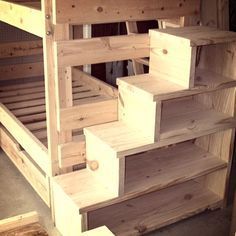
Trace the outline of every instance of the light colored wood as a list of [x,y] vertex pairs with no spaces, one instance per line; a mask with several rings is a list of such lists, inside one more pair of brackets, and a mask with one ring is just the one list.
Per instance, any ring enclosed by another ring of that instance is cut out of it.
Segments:
[[[43,26],[44,18],[42,13],[40,9],[37,9],[25,6],[15,3],[5,1],[1,0],[0,2],[0,6],[1,12],[0,20],[6,23],[19,28],[40,37],[44,37],[45,33],[44,27]],[[32,25],[32,21],[36,26]]]
[[68,142],[64,144],[61,144],[59,147],[58,154],[59,152],[59,164],[61,168],[71,167],[72,166],[86,163],[85,138],[84,136],[79,136],[77,137],[73,137],[73,141],[72,142]]
[[59,130],[63,131],[64,130],[81,129],[79,128],[87,127],[93,125],[115,121],[118,119],[117,116],[117,99],[112,99],[108,100],[107,98],[107,100],[96,102],[94,102],[82,105],[74,106],[70,108],[67,108],[61,109],[61,115],[60,113],[61,121]]
[[181,97],[188,96],[205,93],[228,88],[235,87],[236,85],[236,81],[233,76],[227,77],[220,74],[209,71],[205,69],[197,68],[196,73],[195,86],[192,90],[185,89],[181,86],[167,80],[163,80],[160,74],[154,76],[149,74],[119,78],[117,81],[119,88],[123,90],[124,89],[134,96],[141,97],[146,100],[157,101],[166,100]]
[[[137,34],[138,34],[138,29],[137,22],[135,21],[126,21],[126,25],[127,33],[128,35]],[[144,74],[144,68],[143,64],[142,64],[136,60],[132,60],[134,73],[135,75],[140,74]]]
[[[163,107],[162,115],[161,134],[161,139],[168,139],[172,137],[185,136],[185,138],[190,139],[198,137],[219,131],[227,129],[234,128],[236,120],[230,115],[218,111],[214,106],[210,107],[205,106],[201,103],[196,102],[190,97],[184,101],[180,100],[167,102],[164,102]],[[226,98],[222,97],[222,101],[225,101]]]
[[0,58],[9,58],[25,56],[38,55],[42,55],[43,53],[42,41],[40,40],[36,40],[38,41],[31,41],[7,43],[1,43],[0,46]]
[[18,79],[35,77],[44,75],[44,70],[43,63],[41,62],[38,62],[36,63],[19,64],[13,65],[0,66],[0,81],[7,80],[11,80]]
[[199,0],[191,0],[184,2],[184,3],[178,0],[161,0],[155,1],[153,0],[148,2],[144,0],[140,1],[138,5],[135,0],[128,1],[120,0],[116,2],[116,8],[112,5],[110,0],[103,1],[102,3],[97,0],[93,0],[88,3],[87,1],[72,1],[54,0],[54,15],[55,23],[69,23],[77,25],[84,24],[107,23],[125,21],[136,21],[160,19],[170,18],[187,15],[194,15],[195,13],[200,11],[200,5]]
[[[55,208],[55,211],[62,209],[62,203],[63,199],[70,201],[78,215],[83,212],[83,208],[108,200],[112,199],[116,197],[109,188],[105,187],[98,179],[96,179],[90,170],[84,169],[79,171],[66,174],[54,177],[53,186],[54,198],[58,202],[59,206],[58,208]],[[64,214],[60,215],[61,219],[65,221],[62,225],[66,225],[67,220],[70,221],[70,217],[65,219]],[[75,183],[80,183],[75,185],[70,185],[71,181]],[[66,215],[67,208],[63,208],[63,211]]]
[[44,145],[27,129],[25,127],[3,104],[1,104],[0,109],[0,119],[2,124],[14,137],[22,146],[28,153],[31,157],[39,166],[43,171],[48,174],[49,172],[49,161],[48,152]]
[[94,77],[89,74],[82,71],[77,68],[73,68],[73,72],[72,70],[74,80],[77,81],[77,80],[83,84],[89,86],[90,89],[98,91],[102,94],[109,96],[113,98],[117,98],[118,96],[118,90],[114,87]]
[[149,56],[149,38],[147,34],[138,34],[140,35],[118,36],[105,37],[99,38],[85,39],[66,41],[57,42],[55,48],[56,52],[58,56],[58,67],[69,66],[77,66],[89,64],[94,64],[98,63],[115,61],[138,58]]
[[98,228],[82,233],[82,236],[114,236],[114,235],[107,227],[103,226]]
[[0,128],[0,132],[1,136],[0,139],[0,143],[1,147],[11,160],[18,169],[28,181],[32,186],[38,194],[49,207],[50,201],[49,188],[49,184],[48,180],[45,175],[44,171],[39,169],[32,161],[32,160],[28,154],[23,150],[21,148],[17,141],[13,138],[5,128],[1,127]]
[[31,212],[29,213],[17,216],[2,220],[0,220],[0,233],[3,233],[7,231],[21,227],[23,227],[32,224],[36,223],[39,221],[39,217],[37,213],[38,212]]
[[124,193],[125,170],[125,162],[124,158],[119,158],[121,159],[116,158],[116,153],[108,147],[108,148],[100,141],[94,137],[90,136],[86,136],[86,150],[87,168],[93,174],[94,178],[98,180],[112,192],[115,197],[122,196]]
[[[123,87],[119,87],[119,105],[118,103],[119,111],[119,120],[124,122],[126,125],[135,129],[144,135],[149,136],[154,143],[160,136],[160,123],[158,123],[158,118],[160,121],[161,113],[161,109],[157,109],[161,107],[161,103],[154,102],[150,101],[147,102],[142,96],[133,96],[133,94],[128,92],[130,91],[121,88]],[[145,121],[145,125],[141,124]]]
[[[221,200],[218,196],[193,181],[189,182],[146,195],[142,197],[133,199],[123,203],[113,205],[113,206],[98,210],[89,214],[89,224],[91,228],[106,224],[116,235],[140,235],[170,224],[201,212],[212,207],[220,206]],[[132,205],[132,210],[130,209]]]

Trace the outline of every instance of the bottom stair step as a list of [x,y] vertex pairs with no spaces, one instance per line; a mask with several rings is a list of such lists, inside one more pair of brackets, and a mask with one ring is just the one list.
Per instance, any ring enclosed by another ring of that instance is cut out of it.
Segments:
[[101,226],[105,224],[115,235],[129,236],[134,235],[143,235],[143,234],[173,223],[209,209],[219,207],[221,203],[221,198],[217,195],[205,188],[199,183],[195,181],[191,181],[159,191],[145,195],[141,197],[107,207],[88,213],[88,227],[91,229]]

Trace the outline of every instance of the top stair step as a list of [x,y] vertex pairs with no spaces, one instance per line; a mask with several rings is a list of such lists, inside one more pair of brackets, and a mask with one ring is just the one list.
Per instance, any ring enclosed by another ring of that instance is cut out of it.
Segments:
[[161,36],[165,36],[167,33],[169,38],[171,36],[181,38],[181,43],[182,43],[186,42],[188,46],[194,47],[199,46],[203,46],[217,44],[235,42],[236,40],[236,36],[235,32],[225,31],[219,30],[215,28],[210,27],[196,26],[198,27],[194,26],[193,27],[173,28],[164,29],[156,30],[151,30],[151,32],[157,32]]

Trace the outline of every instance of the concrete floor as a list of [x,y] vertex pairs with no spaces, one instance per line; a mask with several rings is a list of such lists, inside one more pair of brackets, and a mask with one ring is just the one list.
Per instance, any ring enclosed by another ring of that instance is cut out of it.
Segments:
[[[47,229],[51,236],[58,236],[60,235],[54,227],[50,215],[50,211],[48,208],[38,196],[7,157],[6,157],[0,149],[0,219],[2,219],[16,215],[23,214],[32,211],[38,211],[43,220],[45,228]],[[229,235],[229,231],[231,215],[231,209],[229,208],[224,210],[219,210],[211,212],[206,212],[191,218],[162,229],[156,232],[149,234],[151,236],[220,236],[225,236]]]

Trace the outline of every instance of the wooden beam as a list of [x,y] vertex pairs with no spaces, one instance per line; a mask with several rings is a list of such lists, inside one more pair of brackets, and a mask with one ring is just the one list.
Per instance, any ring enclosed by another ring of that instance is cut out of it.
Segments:
[[26,214],[18,216],[17,216],[2,220],[0,220],[0,233],[3,233],[10,230],[25,226],[31,224],[39,222],[39,217],[37,213],[38,212],[31,212]]
[[70,0],[66,1],[62,0],[53,0],[54,6],[54,10],[53,15],[54,23],[68,23],[77,25],[86,24],[106,23],[126,21],[140,21],[144,20],[165,19],[178,17],[188,15],[193,15],[198,13],[200,5],[200,0],[188,0],[184,1],[176,0],[139,0],[137,5],[137,0],[117,0],[115,4],[112,0],[89,0],[91,1],[83,0]]
[[26,151],[44,172],[48,174],[49,161],[48,154],[46,147],[24,126],[3,104],[0,104],[0,121],[4,127],[8,130],[17,141]]
[[35,63],[19,64],[12,65],[0,66],[0,81],[27,78],[35,77],[44,75],[44,69],[43,62],[39,62]]
[[41,39],[36,41],[25,41],[21,42],[5,43],[1,43],[0,46],[0,59],[5,58],[20,57],[25,56],[38,55],[42,55],[43,53],[43,48]]
[[45,32],[44,30],[43,23],[44,19],[42,13],[40,9],[32,8],[15,3],[0,0],[0,10],[1,8],[0,20],[6,23],[33,34],[40,37],[44,37]]
[[80,135],[77,137],[73,137],[73,140],[74,141],[63,144],[62,143],[59,147],[58,154],[59,152],[59,163],[61,168],[66,168],[71,167],[75,165],[85,164],[86,162],[86,158],[85,139],[84,135]]
[[62,131],[69,130],[78,129],[90,126],[92,125],[115,121],[118,119],[117,114],[117,99],[112,99],[108,100],[90,103],[67,108],[61,109],[60,115],[61,117],[60,130]]
[[118,36],[106,37],[87,39],[62,41],[55,44],[55,49],[58,56],[58,67],[69,66],[77,66],[89,64],[93,64],[107,62],[125,60],[145,57],[149,57],[150,52],[149,43],[149,38],[148,34],[139,34],[141,35]]

